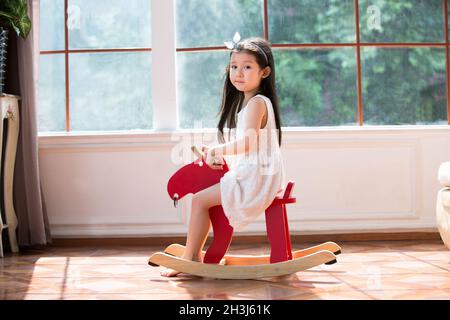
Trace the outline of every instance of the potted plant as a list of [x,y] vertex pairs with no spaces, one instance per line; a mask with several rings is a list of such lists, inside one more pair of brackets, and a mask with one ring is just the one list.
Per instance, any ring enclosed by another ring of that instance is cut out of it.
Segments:
[[14,30],[16,34],[24,39],[27,37],[31,29],[31,21],[28,14],[27,0],[1,0],[0,3],[0,94],[2,94],[4,85],[6,65],[6,51],[8,35],[10,29]]

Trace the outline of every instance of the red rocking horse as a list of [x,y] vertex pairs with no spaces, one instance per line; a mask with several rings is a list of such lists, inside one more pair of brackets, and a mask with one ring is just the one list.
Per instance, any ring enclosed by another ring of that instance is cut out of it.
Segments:
[[[290,197],[295,183],[290,180],[286,187],[283,197],[276,197],[272,203],[265,212],[267,234],[271,248],[270,255],[255,256],[243,255],[225,255],[232,240],[233,229],[230,225],[221,205],[210,207],[209,213],[213,229],[213,240],[204,254],[203,263],[188,260],[181,258],[185,247],[178,244],[169,245],[163,252],[157,252],[150,257],[148,263],[152,266],[164,266],[181,272],[204,277],[223,279],[251,279],[284,275],[304,270],[323,264],[332,264],[336,262],[336,256],[341,252],[341,248],[334,242],[326,242],[319,245],[301,250],[292,251],[286,209],[286,204],[296,202],[296,198]],[[180,169],[169,179],[167,190],[176,207],[178,201],[190,192],[194,194],[215,184],[220,182],[220,178],[229,170],[225,162],[222,170],[214,170],[202,161],[204,155],[192,146],[192,151],[200,158]]]

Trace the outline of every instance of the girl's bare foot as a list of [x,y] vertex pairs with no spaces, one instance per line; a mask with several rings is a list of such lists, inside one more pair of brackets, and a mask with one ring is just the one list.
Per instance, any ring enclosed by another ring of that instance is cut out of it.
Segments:
[[[160,272],[160,275],[164,277],[173,277],[177,276],[177,275],[182,272],[173,269],[167,268]],[[187,260],[196,261],[198,262],[202,260],[201,259],[198,255],[198,257],[194,259],[191,259],[191,257],[180,257]]]
[[174,277],[181,272],[178,271],[173,269],[167,268],[163,270],[160,273],[161,276],[168,277]]

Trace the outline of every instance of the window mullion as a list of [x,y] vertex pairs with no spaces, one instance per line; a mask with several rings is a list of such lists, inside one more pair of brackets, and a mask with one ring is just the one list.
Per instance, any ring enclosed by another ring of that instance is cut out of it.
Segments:
[[175,1],[159,0],[152,0],[151,5],[152,49],[152,85],[153,123],[154,130],[159,131],[169,131],[177,129],[178,121],[178,116],[176,100],[176,52],[175,13]]

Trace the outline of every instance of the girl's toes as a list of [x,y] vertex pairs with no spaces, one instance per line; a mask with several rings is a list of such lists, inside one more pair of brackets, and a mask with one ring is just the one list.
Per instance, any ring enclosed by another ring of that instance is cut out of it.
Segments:
[[168,277],[173,277],[180,273],[181,272],[171,269],[165,269],[160,272],[161,276]]

